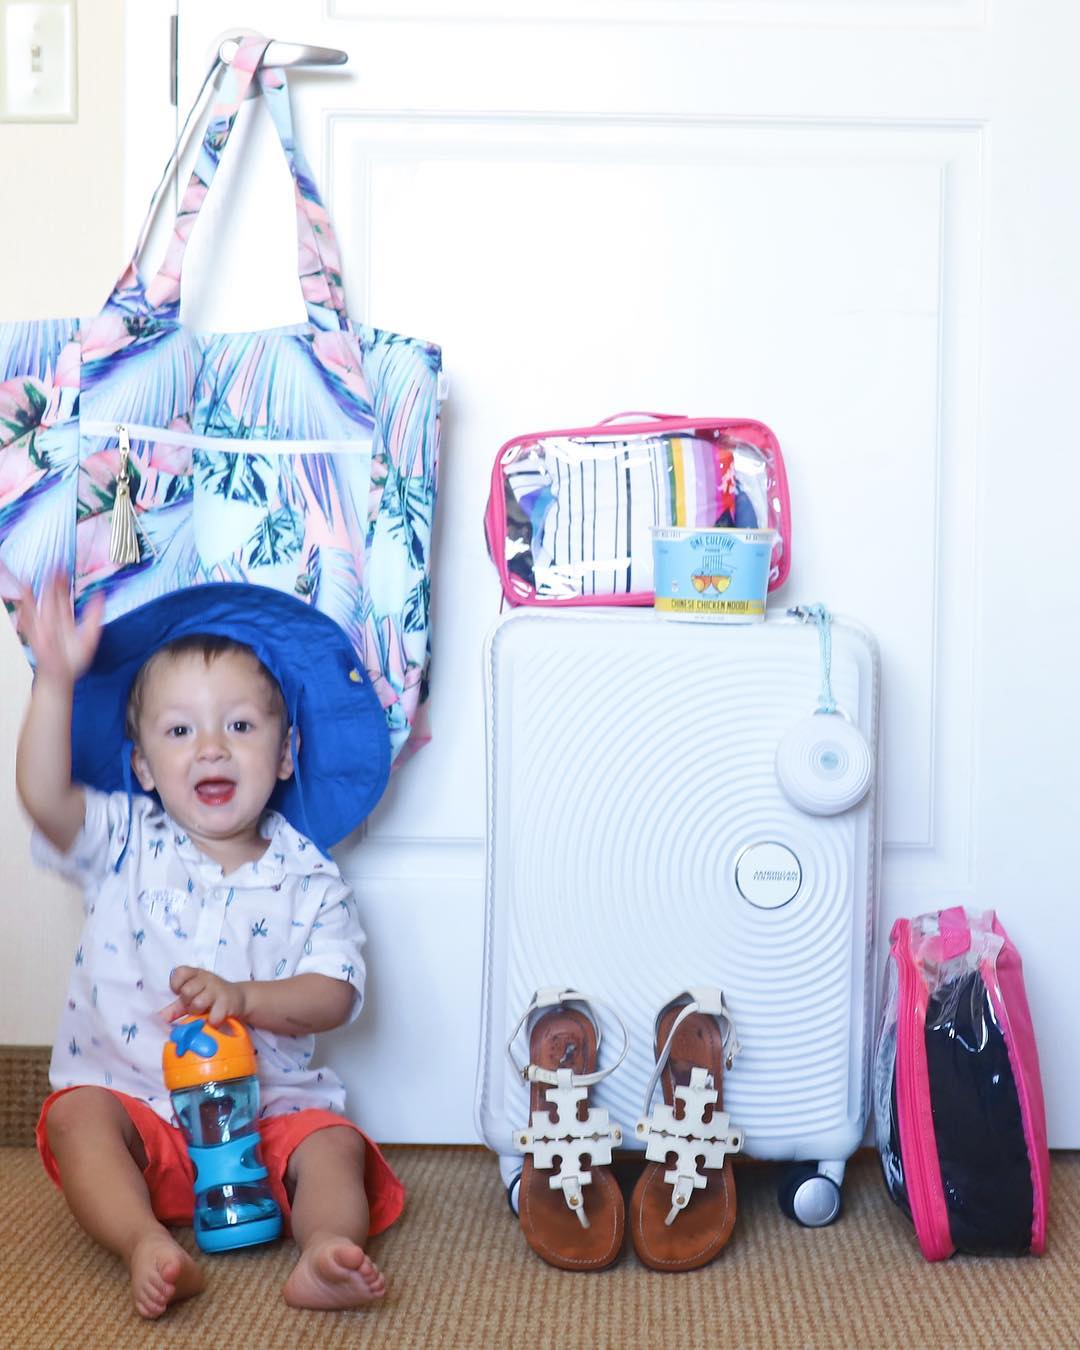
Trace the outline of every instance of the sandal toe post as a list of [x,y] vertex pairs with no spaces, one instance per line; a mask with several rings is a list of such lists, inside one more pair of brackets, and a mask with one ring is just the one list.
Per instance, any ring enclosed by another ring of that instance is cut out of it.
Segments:
[[529,1064],[521,1073],[530,1083],[530,1124],[515,1131],[514,1146],[526,1155],[519,1190],[519,1220],[528,1245],[549,1264],[566,1270],[599,1270],[611,1265],[620,1253],[624,1240],[625,1206],[620,1188],[610,1172],[611,1150],[622,1143],[621,1127],[609,1120],[607,1110],[588,1106],[589,1087],[611,1071],[597,1069],[598,1039],[595,1021],[579,1006],[569,1006],[569,997],[577,1004],[587,1003],[581,996],[562,993],[547,1007],[539,994],[532,1002],[539,1012],[529,1031]]
[[[656,1020],[656,1070],[647,1090],[644,1112],[635,1129],[645,1146],[648,1161],[634,1189],[630,1206],[630,1231],[635,1251],[644,1265],[659,1271],[687,1271],[712,1262],[729,1240],[736,1216],[736,1193],[731,1167],[725,1165],[726,1156],[742,1149],[742,1133],[730,1124],[722,1102],[722,1075],[738,1049],[730,1017],[719,990],[694,990],[667,1005]],[[649,1113],[657,1080],[662,1085],[663,1103]]]

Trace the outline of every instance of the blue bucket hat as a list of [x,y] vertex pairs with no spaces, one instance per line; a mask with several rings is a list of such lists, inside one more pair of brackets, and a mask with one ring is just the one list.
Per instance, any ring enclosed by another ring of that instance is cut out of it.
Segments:
[[325,853],[367,818],[385,790],[390,768],[390,739],[385,714],[349,639],[334,619],[286,593],[248,583],[208,583],[163,595],[105,624],[92,666],[75,685],[72,720],[72,778],[102,791],[142,791],[130,769],[131,746],[125,727],[128,696],[138,671],[154,652],[172,640],[191,635],[223,636],[247,645],[280,685],[293,735],[293,775],[278,782],[269,804]]

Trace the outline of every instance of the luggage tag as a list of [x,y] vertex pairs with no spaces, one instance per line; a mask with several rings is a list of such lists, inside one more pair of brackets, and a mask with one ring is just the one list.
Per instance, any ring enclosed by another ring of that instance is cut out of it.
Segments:
[[846,712],[836,706],[831,687],[831,616],[823,605],[789,609],[788,614],[805,622],[812,620],[818,627],[821,653],[822,683],[818,706],[813,713],[796,723],[780,742],[776,753],[775,770],[780,788],[795,807],[810,815],[829,816],[844,813],[863,800],[873,781],[874,757],[870,745]]

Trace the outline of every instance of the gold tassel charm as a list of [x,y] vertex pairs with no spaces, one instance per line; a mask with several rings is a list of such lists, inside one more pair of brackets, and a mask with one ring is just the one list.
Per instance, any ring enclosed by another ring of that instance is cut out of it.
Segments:
[[137,563],[141,557],[135,512],[130,493],[130,473],[129,466],[130,446],[128,433],[125,427],[118,426],[120,457],[120,467],[117,479],[111,526],[110,560],[123,566]]

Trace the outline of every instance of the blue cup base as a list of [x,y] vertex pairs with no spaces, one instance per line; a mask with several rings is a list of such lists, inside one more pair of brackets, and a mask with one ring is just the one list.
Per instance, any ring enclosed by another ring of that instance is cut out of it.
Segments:
[[281,1215],[270,1218],[216,1228],[195,1228],[196,1243],[202,1251],[213,1253],[243,1248],[270,1242],[281,1236],[283,1228]]

